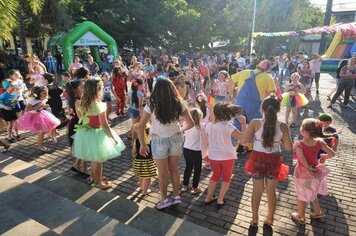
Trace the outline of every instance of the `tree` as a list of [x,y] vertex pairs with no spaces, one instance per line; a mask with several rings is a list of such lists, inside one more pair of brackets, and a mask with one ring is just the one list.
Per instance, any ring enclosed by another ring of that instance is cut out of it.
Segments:
[[24,27],[25,23],[24,10],[25,8],[29,8],[34,14],[38,14],[41,10],[44,2],[44,0],[2,0],[0,3],[0,29],[1,27],[0,36],[1,39],[9,39],[13,30],[18,26],[21,48],[23,53],[27,53],[27,49],[25,41],[25,37]]

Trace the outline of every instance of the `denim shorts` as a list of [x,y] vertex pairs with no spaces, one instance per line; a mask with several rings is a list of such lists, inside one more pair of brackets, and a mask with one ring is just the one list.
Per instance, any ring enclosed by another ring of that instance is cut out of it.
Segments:
[[167,138],[163,138],[157,135],[153,134],[151,136],[151,146],[153,159],[164,159],[170,156],[180,156],[182,153],[183,139],[184,141],[183,135],[180,131],[172,136]]
[[140,111],[138,109],[131,106],[130,106],[127,111],[129,117],[132,118],[136,118],[140,117]]

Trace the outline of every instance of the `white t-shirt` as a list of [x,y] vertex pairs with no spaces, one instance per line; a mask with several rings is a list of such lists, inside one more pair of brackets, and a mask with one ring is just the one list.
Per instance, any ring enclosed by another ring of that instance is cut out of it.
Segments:
[[16,92],[19,95],[18,100],[19,101],[24,101],[23,92],[27,91],[28,90],[26,84],[22,81],[24,80],[19,79],[15,81],[12,81],[14,84]]
[[114,59],[114,56],[110,54],[108,56],[107,54],[107,59],[108,63],[113,63]]
[[[148,104],[146,104],[144,108],[144,112],[145,111],[151,115],[151,134],[154,134],[162,138],[166,138],[170,137],[179,132],[181,132],[180,129],[180,127],[179,120],[172,122],[168,124],[162,124],[156,117],[154,113],[155,112],[152,112]],[[188,109],[187,108],[183,103],[181,104],[182,108],[182,112],[186,111]]]
[[232,124],[225,122],[219,122],[217,123],[208,123],[205,127],[205,131],[208,136],[208,145],[209,159],[216,160],[226,160],[237,159],[236,151],[232,143],[231,137],[232,133],[236,128]]
[[311,70],[313,74],[318,73],[320,73],[320,69],[322,62],[322,60],[314,59],[309,62],[310,67],[310,71]]
[[242,68],[245,67],[246,63],[244,58],[240,57],[235,59],[237,60],[236,61],[238,65],[238,68]]
[[186,131],[185,131],[184,135],[185,139],[183,146],[184,148],[195,151],[200,151],[201,149],[201,129],[198,129],[195,125],[194,127]]

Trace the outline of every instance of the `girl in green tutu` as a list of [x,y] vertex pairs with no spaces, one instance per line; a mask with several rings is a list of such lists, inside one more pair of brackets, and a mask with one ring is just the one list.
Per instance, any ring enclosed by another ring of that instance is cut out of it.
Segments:
[[81,99],[78,111],[79,122],[76,128],[77,131],[74,137],[74,155],[79,159],[93,162],[91,163],[91,178],[92,186],[102,189],[107,189],[111,187],[111,181],[103,181],[102,173],[103,171],[103,162],[118,157],[125,148],[123,141],[120,138],[108,125],[106,114],[106,104],[101,102],[103,95],[103,84],[101,80],[91,79],[85,82],[83,95]]

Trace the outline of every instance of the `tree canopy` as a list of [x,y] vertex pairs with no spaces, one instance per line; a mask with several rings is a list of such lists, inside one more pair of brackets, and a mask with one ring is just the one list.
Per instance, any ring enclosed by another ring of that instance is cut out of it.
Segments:
[[[87,20],[93,21],[115,38],[119,45],[129,45],[135,48],[151,47],[163,47],[173,51],[208,48],[209,44],[216,41],[230,41],[230,48],[243,50],[248,48],[252,25],[253,1],[249,0],[212,0],[208,1],[196,0],[63,0],[59,1],[43,0],[28,0],[31,11],[27,11],[32,20],[27,30],[29,35],[34,36],[46,30],[49,34],[70,27],[72,23]],[[292,1],[288,0],[257,0],[256,22],[255,31],[271,32],[280,31],[299,30],[322,25],[324,17],[321,10],[310,5],[309,0]],[[19,1],[3,0],[0,4],[1,9],[6,5],[2,3],[7,2],[5,10],[0,10],[0,27],[6,24],[5,30],[0,33],[1,38],[7,37],[18,21],[5,21],[1,19],[14,19],[16,11],[19,7]],[[257,38],[256,51],[270,51],[279,45],[295,42],[297,40],[288,40],[284,37],[271,39],[265,38]],[[35,15],[41,8],[43,8],[42,14]]]

